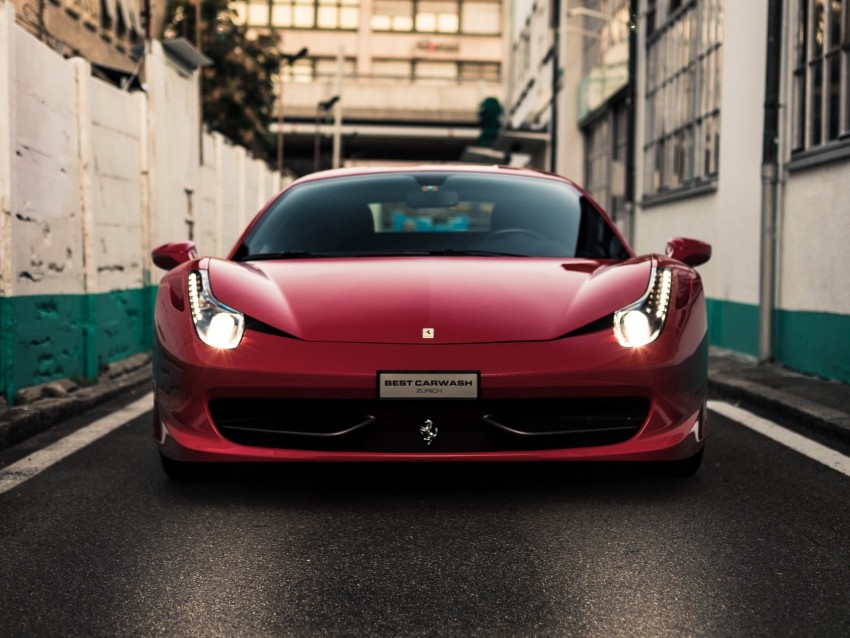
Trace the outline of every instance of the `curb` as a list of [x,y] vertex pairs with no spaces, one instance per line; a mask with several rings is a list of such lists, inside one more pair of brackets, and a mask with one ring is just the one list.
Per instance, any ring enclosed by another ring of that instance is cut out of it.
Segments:
[[761,384],[739,379],[721,380],[710,375],[708,382],[709,390],[718,397],[741,403],[745,407],[776,420],[783,425],[799,432],[814,434],[846,445],[850,443],[850,418],[847,414],[799,397],[793,397],[793,403],[787,394]]
[[[144,353],[114,364],[90,386],[80,388],[65,396],[58,397],[38,398],[31,403],[10,408],[4,412],[0,412],[0,450],[5,450],[26,439],[41,433],[62,421],[90,410],[96,406],[118,397],[130,390],[151,383],[150,356]],[[46,388],[56,384],[45,384]]]

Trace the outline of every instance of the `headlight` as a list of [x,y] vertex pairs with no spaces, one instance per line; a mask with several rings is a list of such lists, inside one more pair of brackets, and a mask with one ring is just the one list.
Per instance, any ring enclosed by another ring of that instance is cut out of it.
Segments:
[[642,298],[633,304],[614,313],[614,333],[622,347],[639,347],[653,342],[660,334],[665,322],[669,306],[672,288],[672,273],[670,269],[653,269],[649,288]]
[[193,271],[188,276],[188,292],[192,319],[198,335],[203,342],[212,347],[220,349],[232,349],[238,346],[244,333],[244,314],[226,306],[214,298],[211,292],[207,271]]

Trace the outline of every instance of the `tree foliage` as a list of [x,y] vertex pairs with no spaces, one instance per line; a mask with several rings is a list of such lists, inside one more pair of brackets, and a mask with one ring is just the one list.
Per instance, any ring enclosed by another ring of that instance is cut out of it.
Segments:
[[[202,70],[203,116],[208,129],[221,133],[233,142],[245,147],[255,156],[272,165],[275,154],[275,138],[269,132],[269,125],[272,121],[275,101],[274,77],[279,71],[280,59],[276,39],[268,34],[249,38],[246,26],[234,24],[235,12],[229,8],[228,0],[202,0],[201,5],[200,50],[214,63]],[[166,22],[165,37],[183,37],[196,44],[196,0],[168,0],[168,16]]]

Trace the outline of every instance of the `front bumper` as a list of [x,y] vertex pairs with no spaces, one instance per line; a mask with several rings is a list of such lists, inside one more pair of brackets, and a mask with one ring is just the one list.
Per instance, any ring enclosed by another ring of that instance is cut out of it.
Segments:
[[[164,456],[185,461],[519,461],[545,460],[630,461],[675,460],[691,457],[700,450],[707,433],[705,419],[707,343],[704,335],[669,332],[648,348],[622,349],[609,331],[546,342],[456,345],[398,345],[307,342],[249,331],[238,349],[218,352],[199,343],[190,332],[166,341],[161,331],[155,350],[154,372],[156,404],[154,435]],[[214,416],[216,402],[265,401],[270,406],[313,401],[312,405],[340,406],[346,402],[367,414],[390,405],[377,399],[377,370],[480,370],[480,399],[446,404],[427,399],[391,401],[393,419],[383,418],[384,434],[372,426],[373,438],[350,437],[347,442],[301,442],[303,437],[241,437],[225,431],[220,413]],[[568,413],[576,403],[617,401],[625,398],[643,400],[647,407],[639,425],[624,438],[586,437],[498,437],[489,443],[471,444],[483,415],[496,406],[512,405],[514,414],[526,406],[561,405]],[[430,444],[421,430],[427,420],[442,430]],[[466,439],[458,438],[460,430],[467,432]]]

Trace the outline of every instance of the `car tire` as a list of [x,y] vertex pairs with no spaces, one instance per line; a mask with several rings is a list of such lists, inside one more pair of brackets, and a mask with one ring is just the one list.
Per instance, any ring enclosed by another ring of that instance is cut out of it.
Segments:
[[194,463],[178,461],[171,459],[160,453],[160,459],[163,470],[167,477],[173,481],[187,481],[196,480],[203,477],[207,468],[206,463]]

